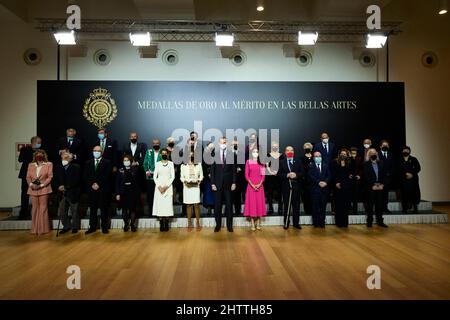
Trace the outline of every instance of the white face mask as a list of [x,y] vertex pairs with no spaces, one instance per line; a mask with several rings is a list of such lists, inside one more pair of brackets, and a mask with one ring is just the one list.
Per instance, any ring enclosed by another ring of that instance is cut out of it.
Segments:
[[125,167],[130,167],[131,163],[130,161],[124,161],[123,163]]
[[62,160],[62,164],[63,166],[67,166],[69,163],[70,162],[66,160]]
[[364,148],[366,149],[370,148],[370,144],[364,144]]
[[327,137],[326,139],[321,140],[323,141],[323,143],[328,144],[329,140]]
[[220,144],[219,146],[221,150],[225,150],[227,146],[226,144]]
[[257,152],[253,152],[252,155],[254,159],[257,159],[259,155],[259,153]]

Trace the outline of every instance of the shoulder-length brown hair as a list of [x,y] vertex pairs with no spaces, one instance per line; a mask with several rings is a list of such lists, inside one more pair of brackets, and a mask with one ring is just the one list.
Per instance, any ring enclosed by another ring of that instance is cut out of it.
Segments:
[[35,163],[36,163],[36,155],[38,154],[42,154],[44,158],[44,162],[48,162],[48,157],[46,152],[42,149],[40,149],[36,150],[33,154],[33,158],[32,162]]

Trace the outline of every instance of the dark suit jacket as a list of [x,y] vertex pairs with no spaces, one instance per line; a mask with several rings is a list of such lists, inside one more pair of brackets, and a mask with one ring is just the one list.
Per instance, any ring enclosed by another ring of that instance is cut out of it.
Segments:
[[111,191],[111,186],[110,186],[112,170],[112,163],[108,159],[102,158],[98,166],[97,170],[95,170],[95,163],[94,159],[91,159],[86,162],[84,170],[84,174],[83,179],[86,186],[86,190],[89,192],[93,192],[92,185],[96,182],[100,187],[99,191],[107,193]]
[[122,150],[122,156],[125,155],[129,155],[133,156],[134,160],[139,163],[140,166],[142,166],[147,150],[147,145],[144,143],[138,142],[137,145],[136,150],[134,155],[132,152],[131,148],[131,144],[130,142],[125,145],[124,146]]
[[33,159],[33,155],[34,151],[31,146],[27,146],[20,149],[20,151],[18,161],[22,164],[19,173],[19,178],[24,179],[26,178],[29,163],[31,163]]
[[75,163],[70,163],[65,170],[64,166],[60,162],[55,168],[55,174],[56,186],[58,187],[62,185],[64,186],[66,191],[65,194],[67,198],[69,198],[72,203],[78,202],[80,196],[81,178],[81,170],[79,165]]
[[322,157],[322,162],[328,164],[326,165],[330,165],[333,159],[335,158],[336,154],[335,147],[333,143],[331,142],[328,143],[328,148],[329,152],[327,152],[323,145],[321,141],[314,144],[313,152],[319,151],[321,153]]
[[71,144],[68,143],[67,137],[63,137],[58,140],[57,145],[57,150],[58,154],[56,159],[59,159],[60,155],[58,151],[66,149],[75,156],[74,160],[78,163],[82,163],[83,151],[84,153],[82,140],[76,137],[75,136]]
[[397,161],[394,156],[392,152],[390,151],[387,152],[387,157],[384,157],[383,153],[380,149],[379,152],[379,158],[380,160],[383,164],[386,177],[386,179],[385,183],[388,184],[392,183],[394,179],[394,177],[396,170]]
[[379,183],[384,185],[386,180],[386,173],[384,164],[382,161],[378,161],[378,180],[371,161],[366,161],[364,164],[363,170],[364,174],[364,182],[367,189],[371,190],[372,186],[376,183]]
[[[293,158],[293,164],[289,170],[288,161],[287,157],[282,157],[279,161],[279,169],[277,173],[281,180],[282,188],[283,192],[289,192],[290,188],[289,181],[290,179],[293,190],[299,190],[302,177],[302,163],[300,160]],[[287,173],[292,172],[296,173],[296,179],[291,179],[287,178]]]
[[[119,163],[118,158],[118,144],[116,140],[108,137],[106,140],[105,146],[102,157],[110,161],[113,167],[117,167]],[[95,146],[100,146],[100,140],[98,139],[97,138]]]
[[224,166],[221,162],[215,162],[211,165],[210,169],[211,179],[211,184],[216,185],[218,191],[223,190],[227,190],[231,191],[231,184],[236,183],[237,181],[236,164],[231,162],[233,162],[234,155],[231,150],[227,150],[227,162]]
[[[119,195],[124,195],[126,186],[125,187],[126,179],[126,169],[122,168],[118,172],[115,183],[115,193]],[[133,166],[129,169],[131,174],[129,183],[131,183],[131,188],[135,193],[136,191],[136,195],[138,198],[140,193],[139,189],[139,185],[140,181],[139,176],[139,169],[137,166]]]
[[[328,164],[323,162],[322,161],[321,170],[320,172],[316,164],[312,162],[309,166],[308,171],[308,186],[311,193],[315,193],[324,191],[329,190],[330,185],[332,178],[330,168]],[[320,181],[323,181],[327,183],[327,187],[323,188],[320,187],[319,184]]]

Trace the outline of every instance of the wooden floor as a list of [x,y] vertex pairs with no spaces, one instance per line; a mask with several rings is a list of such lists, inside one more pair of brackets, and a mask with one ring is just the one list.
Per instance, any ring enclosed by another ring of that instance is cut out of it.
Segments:
[[[232,235],[224,230],[216,234],[210,229],[189,233],[184,229],[173,229],[166,234],[153,229],[141,230],[134,234],[113,230],[108,236],[98,233],[87,236],[83,233],[64,235],[56,238],[54,233],[40,237],[32,236],[26,231],[0,231],[0,299],[450,299],[450,225],[411,225],[391,225],[389,229],[374,227],[370,229],[360,225],[344,230],[329,225],[325,230],[305,226],[301,231],[290,229],[286,231],[279,227],[268,227],[256,233],[237,227]],[[66,285],[66,268],[70,265],[78,265],[81,269],[81,290],[67,290]],[[366,286],[366,268],[370,265],[378,265],[381,269],[381,290],[368,290]]]

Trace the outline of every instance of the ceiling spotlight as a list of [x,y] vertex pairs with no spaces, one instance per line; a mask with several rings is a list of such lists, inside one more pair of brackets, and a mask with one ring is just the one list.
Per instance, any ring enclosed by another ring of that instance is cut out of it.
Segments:
[[257,3],[256,11],[257,10],[259,12],[264,11],[264,1],[262,0],[258,0]]
[[151,38],[150,33],[148,32],[134,32],[129,34],[131,44],[134,46],[141,46],[139,47],[146,46],[150,46]]
[[366,40],[366,48],[380,48],[384,47],[385,44],[387,39],[387,36],[383,34],[368,34]]
[[220,33],[216,32],[215,37],[216,46],[233,46],[234,36],[233,34],[229,33]]
[[72,29],[71,31],[62,31],[56,32],[55,31],[54,36],[58,45],[75,45],[76,43],[75,37],[75,33]]
[[318,36],[318,32],[305,32],[299,31],[298,34],[298,44],[301,45],[315,45],[316,41],[317,43]]
[[439,3],[439,14],[442,15],[447,13],[448,11],[448,1],[446,0],[440,0]]

